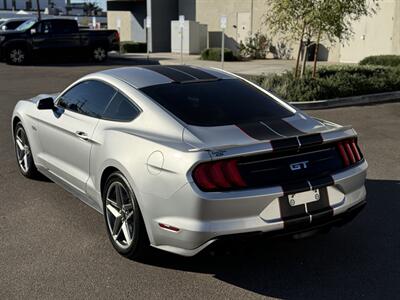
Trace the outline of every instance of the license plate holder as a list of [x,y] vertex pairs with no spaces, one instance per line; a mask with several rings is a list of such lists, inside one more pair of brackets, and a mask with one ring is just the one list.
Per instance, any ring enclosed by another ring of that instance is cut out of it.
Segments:
[[289,205],[293,207],[294,206],[302,205],[305,204],[318,201],[321,198],[319,189],[314,189],[316,190],[307,191],[294,194],[289,194],[288,197]]

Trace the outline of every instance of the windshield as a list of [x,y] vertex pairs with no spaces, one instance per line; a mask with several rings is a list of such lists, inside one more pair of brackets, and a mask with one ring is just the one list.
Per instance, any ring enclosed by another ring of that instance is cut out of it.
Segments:
[[267,94],[249,84],[237,79],[230,79],[226,80],[221,80],[205,82],[187,83],[183,84],[177,83],[164,84],[146,87],[140,90],[146,94],[158,103],[187,124],[201,126],[219,126],[250,122],[287,117],[292,115],[293,113],[267,95]]
[[24,31],[31,28],[36,22],[36,20],[28,20],[26,21],[16,28],[15,30],[20,31]]

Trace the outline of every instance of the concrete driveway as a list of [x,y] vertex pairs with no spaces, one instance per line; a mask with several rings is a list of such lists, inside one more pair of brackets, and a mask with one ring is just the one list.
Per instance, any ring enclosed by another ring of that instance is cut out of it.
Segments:
[[[258,59],[256,60],[228,62],[224,62],[224,69],[232,73],[251,75],[257,75],[275,73],[280,73],[291,70],[295,67],[295,60],[262,59]],[[173,65],[180,64],[180,55],[175,53],[150,53],[150,60],[155,61],[162,65]],[[183,60],[184,64],[197,66],[221,68],[221,62],[200,60],[200,55],[184,55]],[[132,54],[125,54],[119,55],[115,53],[111,56],[124,58],[140,59],[144,60],[147,59],[147,54],[136,53]],[[319,62],[318,65],[328,65],[333,63],[327,62]],[[308,66],[312,66],[312,62],[308,62]]]
[[218,299],[222,298],[253,299],[266,297],[292,299],[315,299],[396,298],[400,293],[400,133],[400,103],[319,111],[312,111],[312,115],[343,124],[353,124],[359,133],[361,146],[370,166],[367,183],[368,195],[368,207],[350,224],[345,227],[332,230],[329,234],[301,240],[260,240],[244,244],[237,242],[215,251],[214,255],[205,253],[198,257],[189,259],[154,251],[146,262],[136,262],[123,258],[116,253],[107,239],[103,217],[52,182],[27,180],[18,172],[11,138],[10,121],[13,108],[18,99],[27,98],[43,92],[57,92],[82,75],[98,70],[126,64],[126,61],[112,61],[106,65],[95,66],[80,64],[65,66],[50,65],[19,67],[0,64],[0,253],[0,299],[63,299],[180,298],[197,298]]

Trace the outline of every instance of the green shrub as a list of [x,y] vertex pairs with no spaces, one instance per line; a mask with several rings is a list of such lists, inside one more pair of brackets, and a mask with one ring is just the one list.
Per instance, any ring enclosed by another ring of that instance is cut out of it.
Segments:
[[367,57],[360,61],[359,65],[372,65],[389,66],[396,67],[400,66],[400,55],[377,55],[375,56],[371,56]]
[[147,45],[146,43],[130,42],[121,42],[120,45],[120,49],[121,53],[143,53],[147,52]]
[[[221,48],[206,48],[201,54],[201,59],[204,60],[221,61]],[[224,51],[224,60],[227,61],[233,61],[237,60],[237,59],[232,50],[225,48]]]
[[256,32],[255,34],[246,38],[244,44],[241,40],[239,47],[239,52],[241,56],[245,58],[258,59],[265,59],[267,55],[271,50],[272,46],[272,39],[265,34],[259,33],[261,32]]
[[311,101],[361,95],[394,91],[400,90],[400,68],[387,67],[367,66],[334,65],[319,68],[317,72],[317,78],[311,78],[311,70],[307,70],[305,78],[299,79],[295,79],[292,72],[288,72],[281,74],[276,74],[256,76],[249,76],[248,79],[273,92],[282,98],[288,101]]

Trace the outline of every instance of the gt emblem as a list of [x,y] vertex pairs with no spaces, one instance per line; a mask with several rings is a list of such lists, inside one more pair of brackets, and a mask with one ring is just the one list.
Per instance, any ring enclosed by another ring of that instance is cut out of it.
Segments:
[[294,171],[300,170],[302,169],[306,169],[307,167],[307,165],[309,161],[302,161],[300,162],[294,163],[289,165],[291,170]]

